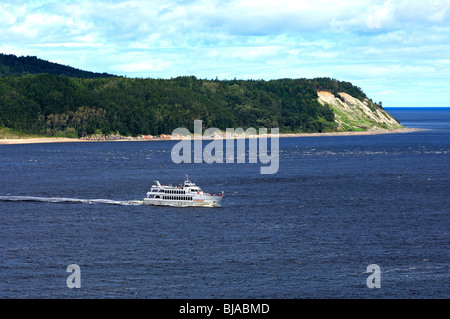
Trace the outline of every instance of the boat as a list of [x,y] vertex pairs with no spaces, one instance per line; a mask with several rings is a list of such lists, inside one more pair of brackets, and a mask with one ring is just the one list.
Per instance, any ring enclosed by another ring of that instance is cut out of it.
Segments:
[[221,195],[207,193],[190,180],[188,175],[186,175],[186,179],[182,185],[175,186],[169,185],[161,185],[160,181],[155,181],[155,184],[151,186],[151,188],[146,194],[146,198],[144,198],[144,204],[159,205],[182,207],[219,207],[220,203],[223,198],[223,190]]

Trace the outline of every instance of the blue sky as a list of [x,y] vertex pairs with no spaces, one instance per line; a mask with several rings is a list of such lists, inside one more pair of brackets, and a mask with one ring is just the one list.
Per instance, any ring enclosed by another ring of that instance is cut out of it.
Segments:
[[330,77],[350,82],[361,87],[366,94],[376,102],[381,101],[385,107],[416,106],[450,106],[450,0],[411,1],[405,0],[317,0],[313,1],[257,0],[189,0],[121,1],[91,0],[46,1],[0,0],[0,53],[29,55],[90,71],[105,72],[131,77],[154,78],[168,78],[190,74],[202,79],[262,79]]

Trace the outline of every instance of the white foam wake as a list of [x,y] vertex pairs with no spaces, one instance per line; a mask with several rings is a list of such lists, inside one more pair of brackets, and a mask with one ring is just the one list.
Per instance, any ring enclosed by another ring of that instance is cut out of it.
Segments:
[[106,199],[88,199],[68,198],[46,197],[21,196],[0,196],[0,201],[21,201],[40,202],[63,203],[71,203],[94,204],[98,204],[121,205],[143,205],[145,202],[137,200],[121,201]]

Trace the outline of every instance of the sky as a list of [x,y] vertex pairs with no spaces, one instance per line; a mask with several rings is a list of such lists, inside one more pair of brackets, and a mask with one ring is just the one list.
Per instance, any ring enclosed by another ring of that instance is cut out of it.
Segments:
[[294,1],[278,0],[128,0],[88,0],[46,1],[0,0],[0,53],[22,56],[32,56],[89,71],[103,72],[130,77],[149,78],[168,78],[190,75],[203,79],[264,79],[328,77],[357,84],[375,103],[381,101],[384,107],[431,106],[450,106],[450,0],[413,1],[409,0],[298,0]]

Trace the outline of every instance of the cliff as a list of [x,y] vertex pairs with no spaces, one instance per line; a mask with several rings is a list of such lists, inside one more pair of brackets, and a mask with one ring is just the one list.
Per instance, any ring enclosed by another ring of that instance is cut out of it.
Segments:
[[362,101],[344,92],[338,93],[339,97],[336,97],[333,93],[326,91],[318,91],[318,101],[323,105],[329,106],[333,111],[335,115],[335,122],[338,124],[337,131],[355,131],[378,130],[390,130],[404,127],[393,117],[383,109],[366,98]]

